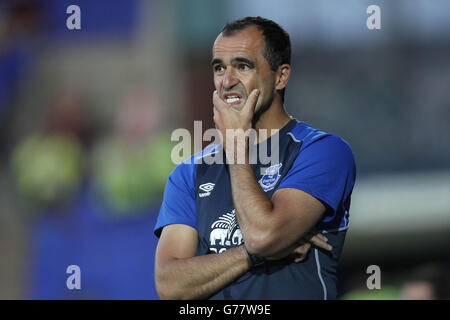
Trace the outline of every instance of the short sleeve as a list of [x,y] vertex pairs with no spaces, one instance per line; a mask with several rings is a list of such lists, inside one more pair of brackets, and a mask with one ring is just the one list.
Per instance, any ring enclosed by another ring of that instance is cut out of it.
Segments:
[[171,224],[185,224],[197,229],[196,207],[195,196],[195,164],[183,162],[184,163],[179,164],[170,175],[166,184],[163,201],[161,206],[156,224],[154,230],[155,235],[159,237],[164,226]]
[[317,140],[313,141],[301,149],[293,165],[279,185],[278,189],[283,188],[297,188],[307,193],[324,202],[333,209],[333,215],[335,215],[339,208],[351,194],[355,182],[356,170],[353,152],[347,142],[335,135],[330,135],[326,135]]

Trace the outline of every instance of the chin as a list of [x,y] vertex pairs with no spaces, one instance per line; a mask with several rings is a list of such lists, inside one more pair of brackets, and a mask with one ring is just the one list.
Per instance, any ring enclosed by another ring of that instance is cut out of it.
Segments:
[[233,105],[229,105],[229,107],[237,111],[241,111],[244,107],[245,105],[245,101],[243,101],[238,104]]
[[244,109],[244,104],[240,104],[238,105],[232,106],[233,109],[237,111],[242,111],[243,107]]

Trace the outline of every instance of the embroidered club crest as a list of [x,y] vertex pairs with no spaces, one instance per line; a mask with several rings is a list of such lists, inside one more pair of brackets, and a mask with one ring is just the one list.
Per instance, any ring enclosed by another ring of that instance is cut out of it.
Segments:
[[264,191],[265,192],[272,190],[274,188],[280,177],[280,169],[282,165],[281,163],[271,166],[266,169],[265,173],[258,182]]

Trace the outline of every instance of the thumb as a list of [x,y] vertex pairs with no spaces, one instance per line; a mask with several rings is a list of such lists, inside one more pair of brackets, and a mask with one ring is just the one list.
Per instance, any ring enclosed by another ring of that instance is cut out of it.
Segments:
[[218,93],[216,89],[213,93],[213,105],[216,109],[216,111],[220,113],[221,112],[224,110],[228,109],[227,108],[225,104],[220,98]]
[[260,94],[260,90],[258,89],[254,89],[249,96],[243,108],[243,112],[250,118],[252,117]]

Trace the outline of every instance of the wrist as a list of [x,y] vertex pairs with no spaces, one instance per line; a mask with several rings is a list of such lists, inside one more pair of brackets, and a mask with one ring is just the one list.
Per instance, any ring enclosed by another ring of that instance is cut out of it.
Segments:
[[243,245],[248,257],[249,258],[251,267],[257,267],[261,266],[265,264],[266,260],[265,258],[257,255],[251,254],[247,249],[244,242],[244,244]]
[[228,160],[228,164],[249,164],[249,150],[248,137],[233,137],[233,139],[229,139],[224,147],[225,147],[225,153]]

